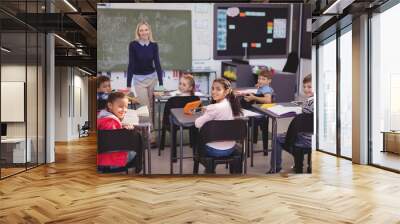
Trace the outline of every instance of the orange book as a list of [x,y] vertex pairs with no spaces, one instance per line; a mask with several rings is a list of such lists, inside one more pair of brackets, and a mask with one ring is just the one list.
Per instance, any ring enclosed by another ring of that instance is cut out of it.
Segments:
[[201,101],[199,100],[200,101],[195,101],[187,103],[183,109],[183,110],[185,114],[192,115],[195,109],[199,107],[201,105]]

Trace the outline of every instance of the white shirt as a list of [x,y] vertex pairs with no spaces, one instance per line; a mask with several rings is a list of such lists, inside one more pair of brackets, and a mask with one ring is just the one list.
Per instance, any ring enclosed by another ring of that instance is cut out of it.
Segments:
[[[213,104],[206,106],[206,110],[204,114],[195,120],[195,125],[197,128],[201,128],[206,122],[213,120],[233,120],[234,118],[231,106],[228,100],[224,98],[221,102]],[[220,150],[224,150],[232,148],[235,144],[235,141],[217,141],[219,142],[215,142],[207,143],[207,145],[215,149]]]

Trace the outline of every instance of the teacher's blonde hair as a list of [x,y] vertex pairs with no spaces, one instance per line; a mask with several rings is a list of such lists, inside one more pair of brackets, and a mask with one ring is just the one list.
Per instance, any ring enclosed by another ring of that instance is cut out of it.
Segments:
[[146,25],[148,27],[149,31],[149,41],[154,42],[153,35],[152,36],[152,31],[151,27],[149,23],[145,21],[141,21],[137,24],[135,34],[135,40],[139,40],[140,39],[139,34],[139,29],[142,25]]

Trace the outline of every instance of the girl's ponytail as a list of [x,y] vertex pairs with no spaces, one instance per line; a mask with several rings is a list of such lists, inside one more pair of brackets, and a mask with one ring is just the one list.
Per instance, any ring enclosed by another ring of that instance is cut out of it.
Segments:
[[243,114],[241,108],[239,99],[235,95],[233,92],[234,91],[230,88],[228,95],[226,97],[230,103],[232,110],[234,116],[239,116]]
[[231,106],[232,111],[234,116],[237,116],[242,115],[242,112],[239,99],[234,95],[233,90],[231,87],[231,85],[230,81],[227,80],[222,78],[217,78],[219,79],[215,79],[214,82],[217,82],[223,85],[225,89],[229,91],[226,97],[228,100]]

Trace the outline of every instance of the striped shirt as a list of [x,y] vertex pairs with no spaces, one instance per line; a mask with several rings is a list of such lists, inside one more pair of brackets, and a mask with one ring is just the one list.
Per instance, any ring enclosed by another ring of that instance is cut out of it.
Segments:
[[[311,147],[312,141],[312,133],[299,133],[298,136],[296,143],[297,146],[297,144],[303,146]],[[314,98],[313,96],[308,98],[303,102],[302,107],[302,113],[306,113],[309,114],[314,112]]]
[[313,96],[308,98],[303,102],[302,107],[302,113],[313,113],[314,111],[314,98]]

